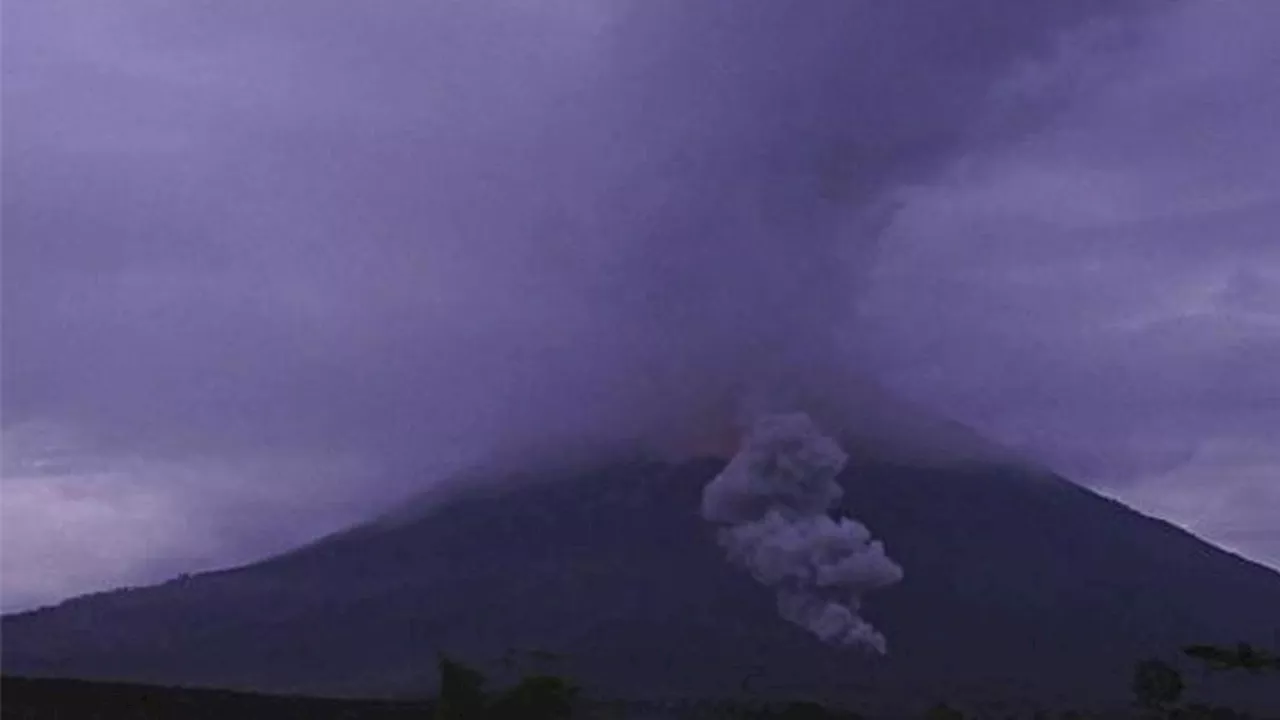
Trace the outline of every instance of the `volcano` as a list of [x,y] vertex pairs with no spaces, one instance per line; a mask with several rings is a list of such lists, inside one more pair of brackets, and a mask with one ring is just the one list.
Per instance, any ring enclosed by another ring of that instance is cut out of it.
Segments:
[[[866,523],[906,571],[902,581],[873,595],[863,612],[890,640],[885,657],[820,643],[803,629],[780,619],[771,593],[726,561],[698,507],[704,485],[725,466],[722,459],[704,458],[676,463],[639,459],[501,478],[409,504],[396,512],[254,565],[178,578],[160,585],[95,594],[3,618],[3,668],[9,674],[105,679],[329,695],[406,696],[430,691],[437,653],[445,652],[500,675],[510,649],[538,649],[554,655],[561,671],[600,696],[647,699],[773,696],[887,707],[944,699],[983,698],[1061,707],[1126,701],[1133,662],[1144,657],[1171,657],[1189,643],[1270,642],[1280,621],[1280,575],[1047,472],[1024,465],[976,462],[948,467],[872,459],[855,455],[837,479],[845,490],[842,510]],[[1264,678],[1250,703],[1278,703]],[[1196,692],[1228,692],[1208,680]]]

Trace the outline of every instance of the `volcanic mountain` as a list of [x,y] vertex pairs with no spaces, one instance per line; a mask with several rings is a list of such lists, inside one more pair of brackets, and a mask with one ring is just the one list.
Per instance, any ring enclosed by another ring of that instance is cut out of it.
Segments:
[[[638,459],[509,477],[420,501],[384,517],[254,565],[175,579],[162,585],[97,594],[3,618],[3,672],[334,695],[410,695],[430,690],[437,653],[445,652],[497,673],[510,648],[554,652],[560,668],[598,695],[624,698],[782,696],[889,707],[948,698],[994,698],[1060,706],[1125,702],[1133,663],[1142,657],[1175,657],[1189,643],[1271,642],[1280,619],[1280,575],[1047,472],[1001,461],[945,466],[856,455],[837,479],[845,489],[841,510],[865,523],[906,571],[901,582],[871,595],[863,613],[889,638],[887,656],[827,645],[779,617],[772,593],[726,561],[698,507],[704,485],[724,467],[723,459],[706,458],[675,463]],[[1199,684],[1200,692],[1228,692],[1228,687]]]

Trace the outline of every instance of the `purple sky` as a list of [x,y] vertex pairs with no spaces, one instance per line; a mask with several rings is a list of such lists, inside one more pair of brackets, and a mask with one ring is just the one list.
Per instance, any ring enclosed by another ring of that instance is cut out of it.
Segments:
[[[676,447],[730,419],[744,394],[813,411],[828,425],[897,427],[867,378],[1098,489],[1275,567],[1280,560],[1280,130],[1280,6],[1271,3],[978,0],[898,3],[628,2],[125,2],[8,0],[3,16],[3,586],[5,609],[258,557],[365,516],[465,464],[497,454],[519,458],[617,446]],[[916,444],[940,443],[934,432],[892,431]]]

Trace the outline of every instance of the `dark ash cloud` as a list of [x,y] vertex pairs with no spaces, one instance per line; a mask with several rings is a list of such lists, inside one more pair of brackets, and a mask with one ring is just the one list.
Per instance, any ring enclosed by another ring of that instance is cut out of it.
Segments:
[[[274,545],[408,492],[451,468],[490,456],[677,445],[730,421],[749,390],[821,415],[825,425],[888,425],[865,372],[1002,437],[1018,411],[1048,437],[1080,438],[1125,372],[1113,368],[1060,434],[1039,408],[1057,406],[1039,380],[1111,346],[1090,338],[1082,354],[1043,364],[1000,311],[1001,272],[967,286],[984,243],[1001,244],[974,219],[971,233],[951,221],[982,183],[955,175],[974,164],[1009,178],[1009,156],[1051,168],[1078,146],[1073,131],[1096,139],[1097,176],[1116,177],[1108,138],[1150,137],[1149,157],[1161,157],[1161,136],[1116,124],[1133,113],[1108,109],[1111,67],[1133,68],[1133,98],[1151,76],[1152,35],[1211,57],[1216,48],[1161,5],[1141,2],[806,3],[803,13],[780,3],[528,3],[356,5],[325,2],[107,6],[66,1],[6,5],[2,406],[6,431],[42,422],[73,429],[85,456],[118,468],[137,459],[201,468],[182,490],[140,470],[97,483],[103,502],[135,492],[172,499],[158,515],[192,512],[215,486],[232,514],[258,499],[264,517],[293,497],[296,532]],[[1133,293],[1124,249],[1086,232],[1074,241],[1052,228],[1030,266],[1073,262],[1075,243],[1118,271],[1098,293]],[[989,355],[928,366],[931,345],[969,337]],[[1236,395],[1207,382],[1203,398],[1232,406],[1266,376],[1235,366]],[[1270,279],[1240,276],[1232,303],[1266,304]],[[1049,313],[1043,336],[1062,338],[1081,310]],[[975,389],[1021,376],[1022,395]],[[1112,471],[1127,460],[1082,438]],[[1015,375],[989,378],[992,362],[1017,364]],[[1050,444],[1020,443],[1048,459],[1064,455]],[[945,313],[918,299],[942,288]],[[1221,156],[1210,147],[1194,162],[1206,168]],[[1019,272],[1029,264],[1011,255],[1000,268]],[[1222,121],[1210,112],[1194,119],[1203,129]],[[902,239],[913,222],[929,239]],[[1122,166],[1165,170],[1138,157]],[[214,539],[201,557],[226,555]],[[1198,334],[1209,348],[1221,325]],[[128,533],[128,512],[109,532]],[[1276,187],[1255,177],[1239,187]]]

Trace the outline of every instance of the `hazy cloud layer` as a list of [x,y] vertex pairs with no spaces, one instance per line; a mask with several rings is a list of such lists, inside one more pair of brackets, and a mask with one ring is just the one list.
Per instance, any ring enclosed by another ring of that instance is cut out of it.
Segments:
[[[674,443],[728,417],[745,388],[812,405],[864,365],[890,384],[1090,481],[1104,482],[1156,509],[1161,494],[1267,482],[1267,432],[1277,426],[1277,190],[1275,12],[1256,4],[1193,3],[1149,15],[1141,2],[812,3],[801,13],[779,3],[341,3],[102,3],[34,0],[5,3],[3,405],[6,437],[35,421],[74,431],[80,464],[111,463],[106,475],[72,463],[53,482],[5,470],[5,592],[27,592],[35,536],[117,538],[121,578],[179,565],[175,556],[212,564],[296,539],[394,498],[448,468],[497,451]],[[245,518],[231,531],[178,522],[196,509]],[[248,536],[286,505],[290,531],[259,543]],[[110,509],[90,524],[68,495],[79,491]],[[40,560],[82,578],[73,539],[64,557]],[[858,414],[858,405],[835,401],[811,412]],[[1185,479],[1194,467],[1236,479]],[[1214,527],[1249,519],[1225,509]],[[1265,537],[1235,544],[1263,553]]]
[[1280,11],[1270,5],[1191,3],[1153,22],[1151,40],[1032,138],[1007,151],[971,159],[928,187],[919,187],[886,238],[866,324],[878,341],[867,343],[892,384],[1079,478],[1274,565],[1280,564],[1280,536],[1269,519],[1280,514],[1280,226],[1280,76]]

